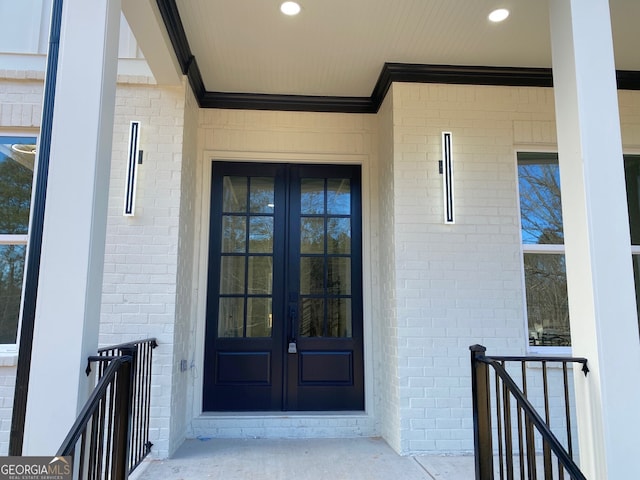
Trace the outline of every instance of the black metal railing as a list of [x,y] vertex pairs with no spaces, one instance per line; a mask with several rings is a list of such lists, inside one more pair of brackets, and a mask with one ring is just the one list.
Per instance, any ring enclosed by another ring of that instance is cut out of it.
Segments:
[[151,387],[151,372],[153,351],[158,345],[156,339],[151,338],[134,342],[100,348],[96,357],[90,357],[87,371],[89,371],[91,362],[98,361],[98,379],[102,376],[106,364],[105,360],[126,354],[131,347],[135,348],[136,353],[133,373],[131,427],[130,431],[128,468],[130,473],[143,461],[150,451],[153,445],[149,440],[149,430]]
[[90,375],[92,362],[98,362],[97,384],[57,453],[58,456],[72,456],[79,480],[124,480],[141,462],[149,452],[152,445],[149,441],[149,422],[152,351],[157,345],[155,338],[141,341],[103,348],[98,351],[98,355],[89,357],[86,373]]
[[[486,349],[480,345],[472,345],[471,350],[475,463],[476,480],[493,480],[496,469],[500,480],[543,478],[547,480],[558,479],[586,480],[575,461],[572,425],[572,408],[569,369],[570,364],[581,363],[584,374],[588,373],[587,360],[583,358],[530,356],[524,357],[490,357],[485,355]],[[534,396],[541,397],[544,418],[537,412],[532,402],[534,386],[540,391]],[[549,366],[554,367],[555,382],[550,382]],[[518,384],[508,370],[520,380]],[[552,396],[551,390],[561,390]],[[558,425],[552,425],[552,415]]]

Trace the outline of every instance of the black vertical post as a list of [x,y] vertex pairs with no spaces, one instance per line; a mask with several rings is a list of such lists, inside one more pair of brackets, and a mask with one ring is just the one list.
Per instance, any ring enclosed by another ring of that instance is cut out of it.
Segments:
[[40,263],[49,163],[58,60],[59,44],[62,16],[62,0],[54,0],[52,7],[49,46],[47,57],[47,65],[44,91],[43,108],[40,137],[37,156],[38,166],[36,170],[33,201],[31,207],[32,212],[29,233],[28,253],[26,258],[24,292],[16,378],[9,448],[9,455],[16,456],[22,455],[30,370]]
[[124,358],[128,357],[132,358],[130,362],[125,362],[117,374],[116,387],[113,450],[112,474],[111,478],[115,480],[125,480],[128,478],[129,462],[130,435],[132,412],[132,397],[134,377],[136,369],[137,353],[137,347],[134,345],[128,345],[120,348],[120,353]]
[[471,357],[472,392],[473,400],[473,418],[475,461],[475,476],[476,480],[493,480],[493,456],[491,427],[490,385],[489,370],[487,364],[478,359],[483,356],[487,349],[481,345],[470,345]]

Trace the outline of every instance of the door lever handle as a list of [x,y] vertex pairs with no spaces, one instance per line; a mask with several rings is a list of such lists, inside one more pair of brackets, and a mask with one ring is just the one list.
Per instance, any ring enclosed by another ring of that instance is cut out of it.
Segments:
[[293,303],[289,303],[289,320],[290,332],[288,346],[288,354],[296,354],[297,352],[296,334],[297,314],[297,304]]
[[290,304],[289,307],[290,337],[290,341],[295,341],[296,335],[296,326],[298,313],[296,304]]

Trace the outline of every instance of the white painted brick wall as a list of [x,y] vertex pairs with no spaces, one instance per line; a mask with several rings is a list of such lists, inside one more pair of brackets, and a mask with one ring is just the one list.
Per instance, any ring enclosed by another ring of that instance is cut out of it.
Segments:
[[[187,428],[192,435],[233,430],[218,423],[186,425],[199,412],[189,403],[198,392],[199,375],[179,372],[179,360],[198,358],[197,311],[205,288],[191,281],[199,246],[191,244],[207,226],[191,220],[202,199],[201,184],[193,185],[208,159],[202,151],[244,153],[248,159],[269,155],[293,158],[300,153],[302,161],[325,155],[363,155],[371,183],[364,191],[365,208],[370,212],[365,241],[373,255],[366,284],[373,288],[366,324],[370,334],[368,371],[373,371],[373,411],[380,425],[374,426],[368,418],[336,419],[244,422],[243,427],[248,435],[288,433],[307,421],[309,435],[382,433],[392,446],[403,453],[468,451],[472,448],[468,345],[483,342],[493,354],[516,354],[525,352],[520,246],[516,190],[515,149],[533,146],[555,148],[555,133],[552,92],[548,89],[395,84],[378,116],[300,113],[198,110],[189,94],[182,88],[158,88],[145,78],[120,78],[117,98],[100,344],[111,344],[153,335],[161,341],[154,360],[152,431],[155,455],[166,456],[176,447]],[[7,130],[38,127],[42,92],[41,73],[0,72],[0,128]],[[132,118],[143,121],[142,144],[146,156],[139,172],[137,215],[132,220],[121,216],[128,123]],[[453,131],[458,223],[450,227],[442,224],[441,180],[436,168],[440,154],[440,131]],[[640,152],[640,95],[636,92],[619,92],[623,139],[626,150]],[[0,367],[0,454],[7,450],[15,367]]]
[[[553,99],[551,90],[490,87],[396,84],[393,91],[394,121],[394,219],[398,337],[398,375],[400,379],[401,452],[458,452],[472,450],[469,362],[468,345],[481,342],[492,352],[503,354],[524,353],[525,339],[523,313],[521,265],[514,146],[514,121],[553,120]],[[441,131],[452,131],[455,177],[456,225],[443,225],[442,186],[437,161],[441,159]]]
[[378,206],[374,209],[378,211],[379,225],[379,240],[380,248],[376,263],[378,264],[377,274],[380,278],[378,295],[372,295],[375,300],[374,311],[376,337],[374,341],[374,363],[376,370],[376,399],[380,404],[378,412],[382,435],[394,449],[400,451],[400,408],[398,368],[398,339],[395,283],[396,279],[395,263],[394,234],[392,226],[394,222],[394,182],[389,180],[394,179],[393,94],[388,94],[378,114],[379,149],[378,156],[378,175],[374,188],[378,190]]
[[41,72],[24,72],[0,70],[0,127],[8,132],[12,129],[39,128],[41,119],[43,88]]
[[[180,191],[181,191],[179,226],[176,313],[173,345],[174,353],[171,407],[169,453],[174,452],[185,439],[188,426],[187,416],[190,409],[188,391],[194,353],[192,333],[195,313],[194,272],[194,247],[195,243],[198,159],[197,142],[199,114],[196,101],[190,89],[186,89],[185,113]],[[185,360],[188,370],[182,370],[180,366],[181,360]]]
[[[207,189],[210,178],[208,169],[213,155],[217,160],[242,160],[323,163],[362,163],[363,177],[363,208],[365,217],[377,216],[377,207],[371,200],[378,195],[370,190],[377,190],[377,120],[375,116],[364,115],[299,112],[270,112],[266,111],[218,110],[200,111],[200,141],[205,154],[203,160],[203,189]],[[354,417],[319,415],[314,417],[294,415],[290,417],[270,416],[266,419],[235,417],[230,423],[227,415],[215,416],[203,415],[192,420],[191,436],[299,436],[306,435],[331,437],[340,436],[375,435],[379,433],[376,421],[375,399],[372,395],[367,398],[367,414]],[[365,296],[374,297],[377,292],[372,292],[372,285],[378,281],[377,258],[367,257],[364,275]],[[366,354],[374,360],[366,364],[366,388],[373,392],[377,379],[372,362],[378,362],[378,351],[371,351],[372,342],[367,341],[365,345]],[[379,221],[370,222],[365,218],[364,232],[364,244],[377,245],[378,232],[372,228]],[[377,337],[376,326],[371,313],[372,307],[368,304],[365,309],[365,335],[369,338]],[[198,416],[201,403],[202,377],[199,373],[194,376],[194,414]],[[202,226],[203,234],[199,264],[205,269],[207,261],[206,238],[208,218]],[[202,358],[204,315],[199,315],[198,337],[196,343],[200,349],[199,358]],[[203,284],[199,293],[200,311],[204,312],[205,289]],[[208,197],[202,200],[208,209]],[[303,429],[298,423],[306,425]]]
[[[117,89],[107,235],[100,335],[100,345],[109,345],[150,337],[157,338],[159,346],[154,352],[150,434],[155,456],[166,457],[176,445],[176,439],[172,435],[172,427],[181,428],[180,415],[172,422],[172,401],[179,398],[180,392],[176,393],[174,382],[179,382],[176,372],[175,350],[183,348],[183,329],[184,309],[189,310],[189,296],[183,292],[178,296],[178,278],[185,279],[184,268],[190,269],[189,231],[190,219],[181,219],[181,213],[189,215],[192,191],[185,189],[185,200],[181,206],[185,93],[184,87],[155,87],[144,79],[128,79],[139,83],[120,83]],[[141,121],[140,147],[144,152],[143,164],[139,165],[135,217],[122,216],[129,123],[132,119]],[[179,252],[180,227],[184,232],[184,244]],[[193,147],[184,147],[192,162]],[[183,405],[178,401],[176,409]]]
[[[461,452],[473,449],[468,346],[477,342],[488,346],[488,354],[503,355],[526,353],[518,208],[517,203],[515,151],[531,148],[555,150],[556,141],[552,89],[495,87],[396,84],[393,88],[394,159],[390,177],[382,183],[381,190],[392,188],[394,197],[393,238],[382,237],[395,254],[395,293],[382,292],[384,297],[395,298],[397,303],[397,353],[401,417],[400,452]],[[442,187],[437,162],[441,157],[441,131],[453,131],[457,224],[449,226],[442,223]],[[640,143],[640,96],[635,92],[620,92],[623,139],[627,150],[637,150]],[[551,370],[550,382],[555,385],[560,380],[558,370]],[[561,412],[554,412],[552,422],[560,421]]]

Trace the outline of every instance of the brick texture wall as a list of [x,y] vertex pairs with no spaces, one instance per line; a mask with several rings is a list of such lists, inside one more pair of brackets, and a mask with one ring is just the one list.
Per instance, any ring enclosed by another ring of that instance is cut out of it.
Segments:
[[[176,395],[174,391],[175,350],[182,347],[182,338],[179,333],[176,344],[176,329],[180,330],[177,285],[179,266],[179,254],[183,253],[188,258],[188,247],[179,252],[179,243],[182,211],[188,212],[189,200],[181,207],[185,94],[184,87],[156,87],[144,79],[129,78],[127,83],[120,83],[117,90],[110,192],[100,334],[100,345],[109,345],[150,337],[157,338],[159,346],[154,352],[151,410],[151,440],[154,444],[154,453],[161,457],[167,456],[176,441],[170,443],[172,402]],[[133,120],[141,121],[140,148],[144,151],[143,164],[139,165],[135,217],[122,216],[129,122]],[[182,224],[187,243],[189,227]],[[180,309],[189,302],[181,296]]]
[[380,246],[376,263],[380,280],[377,295],[373,295],[376,300],[376,330],[374,342],[376,377],[376,398],[380,405],[379,410],[381,434],[394,449],[401,450],[400,381],[398,374],[399,351],[397,301],[396,297],[395,204],[394,149],[394,135],[393,94],[388,94],[378,114],[379,154],[378,176],[375,187],[379,193],[377,207],[379,222],[379,242]]
[[[168,456],[185,436],[200,432],[191,422],[199,415],[205,286],[208,189],[207,167],[212,159],[319,162],[341,161],[363,163],[365,269],[365,336],[368,412],[375,423],[360,419],[315,421],[308,434],[382,434],[398,452],[461,452],[472,450],[470,385],[468,346],[477,342],[487,346],[490,353],[521,354],[526,348],[515,152],[533,148],[555,150],[554,102],[551,89],[504,87],[394,84],[377,116],[311,113],[199,110],[187,88],[159,88],[143,77],[121,78],[117,91],[100,343],[106,345],[155,335],[161,345],[155,352],[152,394],[152,439],[156,456]],[[0,72],[0,128],[4,133],[37,131],[41,113],[42,73]],[[142,120],[141,147],[145,153],[139,176],[136,217],[123,218],[124,170],[129,120]],[[438,166],[442,130],[453,132],[457,224],[442,224],[442,189]],[[16,356],[4,355],[0,363],[0,454],[7,450]],[[629,153],[640,153],[640,93],[620,92],[623,143]],[[272,427],[283,435],[300,426],[274,422]],[[187,361],[187,372],[179,368],[182,359]]]

